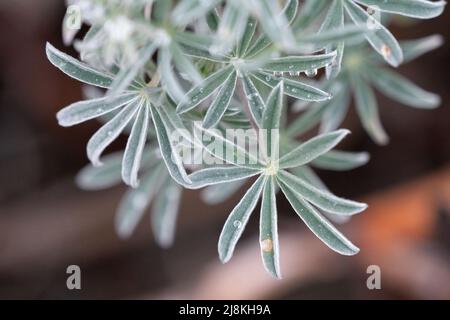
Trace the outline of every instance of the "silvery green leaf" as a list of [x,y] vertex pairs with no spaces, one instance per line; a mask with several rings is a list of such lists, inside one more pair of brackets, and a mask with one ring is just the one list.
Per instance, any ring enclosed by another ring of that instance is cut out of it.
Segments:
[[440,97],[438,95],[426,91],[416,85],[409,80],[390,70],[381,68],[371,68],[367,75],[378,90],[392,99],[409,106],[417,108],[428,109],[436,108],[440,105],[441,101]]
[[220,19],[219,15],[218,14],[217,9],[213,8],[215,9],[211,9],[206,16],[206,21],[211,31],[217,31]]
[[207,204],[212,205],[216,205],[221,203],[225,201],[231,197],[245,184],[246,180],[238,180],[236,181],[208,186],[201,193],[201,199]]
[[336,51],[326,54],[320,54],[308,56],[290,56],[279,58],[274,58],[264,65],[262,69],[269,72],[295,72],[316,71],[319,69],[329,65],[335,60],[336,56]]
[[244,74],[241,79],[247,100],[251,115],[257,124],[260,125],[261,123],[262,115],[265,109],[265,105],[264,101],[250,76]]
[[232,211],[228,217],[221,232],[218,244],[218,249],[220,260],[224,263],[228,262],[232,257],[235,247],[247,224],[251,214],[255,208],[260,196],[266,180],[265,176],[261,175],[251,187],[247,191],[240,201]]
[[246,10],[243,10],[231,2],[226,5],[221,19],[219,25],[217,32],[217,36],[213,44],[210,49],[213,53],[226,54],[230,52],[238,41],[240,40],[243,34],[247,24],[248,15]]
[[172,12],[172,21],[176,24],[182,26],[186,25],[198,18],[204,16],[212,9],[222,1],[218,0],[212,0],[208,1],[200,0],[181,0]]
[[319,135],[302,144],[301,145],[282,157],[279,161],[280,168],[286,169],[300,166],[304,165],[310,162],[320,156],[326,153],[335,147],[344,137],[350,133],[350,131],[343,129],[336,131]]
[[181,159],[179,155],[175,149],[171,140],[170,136],[172,132],[171,125],[166,118],[162,116],[161,112],[158,107],[150,106],[151,115],[154,124],[157,137],[162,157],[171,176],[176,182],[184,186],[191,184]]
[[197,35],[190,32],[177,32],[174,37],[177,42],[183,51],[183,53],[189,56],[196,58],[213,61],[214,62],[224,62],[230,60],[227,56],[216,53],[211,53],[209,49],[212,44],[212,40],[207,37],[201,36]]
[[185,56],[180,47],[176,42],[172,42],[169,47],[170,49],[173,60],[179,71],[187,75],[191,81],[197,84],[203,80],[202,77],[197,70],[190,59]]
[[101,190],[109,188],[119,184],[122,180],[121,179],[121,169],[123,154],[122,152],[118,152],[105,156],[103,160],[104,164],[100,167],[95,167],[90,164],[86,166],[77,174],[76,179],[76,183],[79,188],[86,190]]
[[58,50],[49,43],[47,43],[46,48],[46,53],[49,60],[52,64],[69,76],[75,79],[83,82],[88,84],[104,88],[109,88],[114,80],[114,76],[95,69],[62,52]]
[[[274,44],[270,38],[266,33],[262,33],[254,42],[246,52],[245,57],[253,57],[257,55],[272,44]],[[298,8],[298,0],[288,0],[283,10],[283,14],[286,18],[289,23],[292,23],[295,18],[297,14]]]
[[235,91],[237,79],[237,72],[233,71],[223,85],[219,91],[217,95],[209,107],[204,119],[203,124],[203,128],[210,128],[216,126],[223,116],[226,110],[229,106]]
[[143,103],[141,99],[135,100],[121,110],[114,118],[109,121],[98,130],[91,138],[88,143],[87,148],[87,154],[89,159],[94,166],[99,166],[102,164],[100,160],[100,156],[103,152],[120,134],[135,115],[137,111],[142,104]]
[[162,24],[169,19],[169,17],[172,7],[173,1],[171,0],[152,0],[153,4],[152,13],[152,22],[155,24],[161,25]]
[[354,169],[364,165],[370,160],[370,155],[366,152],[350,152],[344,151],[332,150],[312,161],[312,165],[317,168],[321,169],[337,171],[345,171]]
[[382,0],[354,0],[357,2],[367,6],[372,6],[376,7],[380,11],[403,15],[405,16],[422,19],[429,19],[434,18],[442,14],[446,5],[446,1],[439,1],[415,0],[388,0],[390,1]]
[[289,26],[289,22],[288,18],[280,7],[278,2],[270,0],[248,0],[244,2],[239,1],[240,5],[247,7],[250,12],[254,13],[257,17],[265,34],[275,43],[284,47],[289,47],[296,41]]
[[347,216],[356,214],[361,212],[368,208],[366,204],[340,198],[330,193],[317,188],[295,176],[283,170],[280,170],[277,178],[301,197],[321,209],[327,212]]
[[176,223],[181,199],[182,187],[178,185],[168,177],[164,183],[154,202],[151,217],[151,225],[156,242],[163,248],[167,248],[172,245],[175,237]]
[[115,78],[108,91],[108,95],[116,95],[121,93],[129,87],[142,69],[156,51],[157,47],[156,43],[153,43],[143,48],[137,53],[137,57],[135,61],[129,67],[121,69]]
[[136,189],[130,188],[121,200],[115,218],[115,226],[117,234],[122,238],[129,238],[142,218],[143,215],[152,200],[158,191],[161,183],[161,178],[164,172],[164,167],[160,165],[154,169],[149,171],[142,179],[141,183]]
[[172,59],[172,55],[169,48],[162,48],[158,54],[158,63],[160,70],[159,70],[161,77],[161,81],[168,94],[176,101],[182,101],[186,93],[183,88],[180,84],[171,64]]
[[293,28],[295,32],[302,30],[313,24],[314,20],[321,16],[321,14],[330,2],[329,0],[305,0],[303,4],[299,13],[298,19],[293,23]]
[[58,122],[60,126],[67,127],[75,125],[98,117],[108,113],[130,103],[137,98],[136,93],[129,93],[113,97],[105,97],[79,102],[72,104],[58,112],[57,115]]
[[399,42],[404,54],[404,63],[409,62],[429,52],[438,48],[443,44],[444,40],[441,35],[432,35],[430,36],[414,40],[403,41]]
[[353,88],[355,96],[356,109],[363,126],[367,132],[375,142],[381,145],[385,145],[388,143],[389,139],[380,121],[377,102],[372,88],[360,77],[354,75],[352,81]]
[[324,110],[319,131],[322,133],[329,132],[337,129],[342,123],[347,113],[348,109],[350,105],[351,95],[346,85],[338,86],[339,92],[333,96],[333,99],[329,101],[328,106]]
[[314,171],[310,166],[304,165],[306,166],[297,167],[289,169],[290,172],[299,178],[322,190],[330,192],[328,188],[325,184]]
[[246,27],[240,40],[238,43],[237,50],[237,56],[240,57],[244,57],[250,45],[256,30],[257,23],[255,19],[251,17],[247,19],[247,22]]
[[[320,189],[325,191],[330,192],[328,188],[325,184],[315,172],[308,166],[303,166],[295,168],[289,169],[294,175],[307,182]],[[345,216],[332,214],[327,212],[322,212],[326,219],[327,218],[331,220],[331,222],[341,224],[348,222],[351,218],[351,216]]]
[[192,185],[189,186],[190,189],[199,189],[208,186],[213,185],[245,179],[256,175],[262,172],[261,170],[238,167],[214,167],[197,170],[189,175],[189,179],[192,181]]
[[276,86],[274,87],[267,100],[266,108],[264,110],[262,118],[262,129],[280,129],[280,121],[282,112],[283,102],[283,82],[281,82]]
[[325,218],[302,198],[293,188],[281,181],[278,182],[283,192],[291,205],[299,216],[313,233],[329,247],[333,250],[344,255],[353,255],[359,252],[359,249],[355,246],[343,235]]
[[267,272],[276,278],[281,279],[281,274],[279,262],[279,246],[277,224],[276,190],[275,189],[274,176],[269,176],[265,184],[262,196],[262,200],[260,216],[260,242],[261,254],[264,266]]
[[[324,31],[340,29],[344,27],[344,10],[342,1],[333,1],[329,9],[328,13],[323,22],[320,28],[320,32],[324,32]],[[342,41],[329,44],[325,47],[325,53],[336,51],[336,57],[330,65],[326,66],[326,73],[327,79],[334,78],[340,72],[343,56],[344,54],[345,42]]]
[[207,152],[216,158],[226,163],[241,167],[253,169],[258,169],[262,168],[262,165],[257,154],[258,150],[251,150],[253,149],[246,150],[245,145],[247,138],[251,140],[252,138],[256,143],[257,136],[246,136],[240,141],[234,142],[235,137],[230,137],[234,140],[229,140],[227,136],[217,129],[206,129],[195,123],[195,127],[202,139],[199,143],[201,143]]
[[269,159],[273,162],[278,160],[279,154],[279,133],[273,131],[275,130],[279,130],[282,111],[283,105],[283,82],[280,82],[272,91],[269,96],[266,105],[262,118],[262,124],[261,128],[265,130],[266,138],[266,143],[260,143],[260,147],[261,146],[265,147],[264,151],[266,151],[268,159]]
[[301,100],[310,101],[322,101],[326,100],[331,99],[331,95],[319,89],[301,82],[285,78],[277,77],[273,76],[268,73],[254,73],[255,78],[261,81],[267,85],[273,88],[283,81],[284,87],[284,94]]
[[355,24],[367,26],[368,22],[370,21],[372,25],[371,32],[366,33],[366,38],[373,48],[390,64],[395,67],[399,66],[403,60],[403,53],[399,44],[393,35],[378,21],[371,16],[363,9],[359,6],[351,1],[345,0],[344,4],[347,12]]
[[312,48],[328,45],[331,41],[332,43],[345,42],[354,42],[362,38],[364,39],[364,35],[368,32],[367,28],[363,26],[345,25],[337,29],[325,30],[320,33],[307,34],[303,34],[298,37],[299,49],[305,48],[309,48],[311,49],[310,45],[313,44],[316,46]]
[[189,111],[194,108],[206,99],[225,83],[229,76],[233,73],[234,69],[231,65],[218,71],[211,75],[205,79],[198,85],[191,89],[185,96],[181,102],[177,107],[177,113],[184,113]]
[[131,133],[128,139],[123,159],[122,170],[122,177],[124,182],[134,188],[138,187],[138,173],[140,166],[142,155],[147,138],[149,119],[149,112],[147,104],[143,104],[138,112],[132,128]]

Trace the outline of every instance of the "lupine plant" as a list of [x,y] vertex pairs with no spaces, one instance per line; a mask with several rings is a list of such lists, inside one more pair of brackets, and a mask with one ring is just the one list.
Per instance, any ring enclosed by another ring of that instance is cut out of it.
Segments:
[[[86,99],[69,105],[56,115],[61,126],[71,126],[97,118],[102,125],[87,143],[87,156],[91,163],[78,174],[76,183],[86,190],[100,190],[123,182],[130,187],[119,203],[115,226],[120,237],[129,237],[148,209],[152,205],[151,225],[158,245],[168,248],[173,242],[182,189],[201,189],[202,199],[209,204],[216,204],[226,200],[245,186],[249,186],[226,220],[218,242],[219,257],[223,263],[229,261],[252,213],[260,201],[260,248],[264,267],[274,277],[281,278],[277,222],[277,198],[282,193],[294,211],[314,234],[330,248],[343,255],[354,255],[360,250],[329,222],[339,223],[365,210],[368,205],[334,196],[315,172],[315,168],[339,171],[351,170],[368,163],[368,153],[343,151],[334,149],[350,132],[340,128],[353,96],[362,125],[376,143],[385,144],[388,140],[379,118],[374,88],[390,98],[412,107],[428,109],[439,106],[439,97],[420,88],[391,69],[440,46],[442,39],[436,35],[416,40],[398,41],[385,26],[398,15],[419,19],[429,19],[439,16],[444,11],[445,1],[410,0],[179,0],[67,0],[68,9],[63,26],[63,38],[66,45],[73,45],[81,57],[77,60],[47,43],[46,52],[51,63],[69,76],[88,85]],[[102,156],[106,148],[121,135],[128,137],[124,151]],[[317,126],[319,132],[308,140],[301,136]],[[245,135],[243,144],[238,135],[229,137],[228,130]],[[86,32],[78,32],[84,23]],[[186,150],[193,150],[186,158]]]

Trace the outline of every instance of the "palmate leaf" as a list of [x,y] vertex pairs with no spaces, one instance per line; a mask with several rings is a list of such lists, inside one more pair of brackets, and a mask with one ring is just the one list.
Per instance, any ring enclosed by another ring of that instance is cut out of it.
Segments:
[[[47,44],[46,51],[50,62],[71,77],[106,90],[98,90],[99,94],[93,99],[72,104],[59,112],[57,117],[62,126],[71,126],[98,117],[104,124],[88,142],[88,155],[93,164],[99,166],[102,152],[122,133],[129,135],[124,152],[102,158],[106,163],[101,167],[87,166],[76,179],[79,185],[94,190],[112,186],[122,181],[131,186],[122,201],[115,221],[120,237],[129,237],[152,202],[151,226],[156,240],[163,248],[173,243],[182,188],[197,189],[207,187],[201,195],[208,203],[215,204],[228,198],[251,178],[255,180],[227,219],[219,239],[218,249],[221,260],[227,263],[261,196],[259,243],[264,267],[273,277],[280,278],[276,193],[281,190],[299,217],[321,240],[338,253],[351,256],[359,250],[327,221],[344,221],[365,209],[367,205],[335,196],[312,169],[349,170],[367,163],[369,155],[363,152],[346,152],[333,149],[349,131],[338,130],[347,111],[353,93],[358,113],[366,130],[378,142],[386,142],[387,138],[380,123],[373,87],[393,99],[414,107],[431,108],[439,104],[439,97],[418,87],[404,78],[381,67],[382,57],[392,66],[408,61],[440,45],[443,39],[438,36],[399,43],[383,25],[370,16],[368,7],[374,5],[384,12],[422,19],[434,18],[442,13],[446,1],[409,0],[281,0],[181,0],[123,1],[119,8],[109,1],[97,1],[102,15],[83,14],[82,19],[90,28],[85,38],[75,41],[75,49],[80,51],[82,63]],[[206,160],[201,168],[186,161],[179,148],[195,148],[195,160]],[[298,78],[301,72],[311,78],[324,68],[326,75],[316,88],[315,82]],[[319,129],[319,135],[305,142],[295,139],[312,128]],[[305,113],[291,120],[290,103],[298,98],[295,109]],[[365,37],[374,49],[367,54],[359,44]],[[227,129],[238,129],[246,135],[229,137]],[[75,33],[65,31],[66,40],[72,41]],[[248,131],[267,132],[267,137],[254,135]],[[279,160],[275,147],[283,155]]]

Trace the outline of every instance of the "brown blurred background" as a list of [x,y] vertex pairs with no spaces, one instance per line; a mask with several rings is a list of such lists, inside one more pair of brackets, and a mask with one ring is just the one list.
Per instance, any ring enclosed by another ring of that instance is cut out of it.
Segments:
[[[361,129],[353,111],[344,125],[354,133],[344,146],[350,150],[368,150],[373,158],[365,167],[347,173],[318,172],[336,194],[369,202],[370,209],[347,225],[340,227],[362,250],[356,257],[341,257],[329,250],[307,230],[283,198],[279,201],[280,221],[281,261],[284,281],[273,280],[264,273],[258,250],[256,212],[230,263],[223,266],[217,261],[216,244],[223,223],[239,196],[229,203],[214,207],[202,205],[197,193],[185,191],[175,246],[168,250],[160,250],[152,239],[148,216],[141,224],[137,232],[130,241],[121,241],[115,235],[113,225],[114,212],[124,188],[92,193],[78,190],[73,183],[74,174],[87,163],[84,145],[99,125],[94,122],[67,129],[58,127],[54,114],[62,107],[81,98],[81,86],[55,69],[45,59],[44,48],[46,40],[74,55],[72,48],[64,48],[61,42],[60,26],[64,12],[64,3],[60,0],[28,0],[0,1],[0,298],[52,299],[139,298],[259,298],[286,299],[309,298],[369,299],[392,298],[450,299],[450,293],[450,54],[450,9],[439,19],[421,22],[410,28],[393,27],[394,32],[401,40],[440,33],[446,37],[447,44],[438,50],[400,68],[401,72],[426,89],[439,93],[443,98],[443,107],[434,111],[421,111],[399,105],[379,96],[382,119],[392,142],[386,147],[375,146]],[[82,268],[82,290],[69,291],[66,287],[66,267],[73,263]],[[371,264],[380,265],[382,274],[382,290],[368,290],[366,286],[366,268]],[[120,147],[124,141],[119,141],[114,147]]]

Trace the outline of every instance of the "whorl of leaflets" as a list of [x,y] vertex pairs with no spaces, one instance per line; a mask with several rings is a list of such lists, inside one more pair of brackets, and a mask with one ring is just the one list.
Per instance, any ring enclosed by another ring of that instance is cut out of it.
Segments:
[[[351,132],[339,128],[346,115],[352,96],[363,127],[376,143],[385,144],[389,140],[380,120],[374,88],[390,98],[415,108],[431,109],[440,105],[440,98],[389,69],[410,61],[442,45],[442,37],[435,35],[416,40],[398,41],[383,22],[382,17],[401,15],[415,19],[430,19],[439,16],[445,8],[445,1],[410,0],[308,0],[300,2],[296,0],[181,0],[127,1],[67,0],[68,10],[64,21],[63,34],[65,45],[73,44],[80,54],[80,61],[47,44],[46,53],[51,63],[69,76],[86,84],[86,99],[67,106],[56,115],[60,125],[66,127],[97,118],[103,124],[87,143],[87,156],[92,163],[77,175],[78,186],[91,190],[109,188],[123,181],[130,187],[120,202],[115,222],[118,234],[124,238],[130,237],[147,210],[152,207],[151,224],[156,241],[165,248],[173,244],[177,216],[183,188],[202,189],[201,197],[206,203],[215,204],[225,201],[245,186],[249,187],[228,217],[219,238],[218,251],[222,262],[229,261],[254,209],[260,200],[260,250],[265,269],[274,277],[281,278],[279,256],[277,194],[282,192],[294,211],[314,234],[334,251],[344,255],[354,255],[360,250],[330,223],[342,222],[366,209],[368,205],[334,196],[315,172],[314,168],[342,171],[354,169],[368,162],[368,153],[342,151],[334,149]],[[250,135],[259,152],[255,154],[228,134],[229,130]],[[121,135],[129,137],[123,151],[103,156],[104,150]],[[319,130],[316,136],[301,142],[298,137],[317,126]],[[179,151],[195,150],[189,161]],[[87,33],[76,38],[82,24],[88,27]]]

